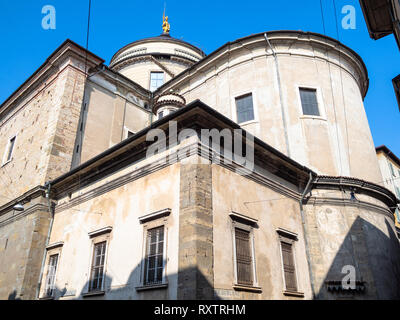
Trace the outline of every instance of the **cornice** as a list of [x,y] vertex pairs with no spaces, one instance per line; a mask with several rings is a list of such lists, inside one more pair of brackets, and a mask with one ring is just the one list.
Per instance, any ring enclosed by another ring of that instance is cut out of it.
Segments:
[[[340,65],[325,54],[322,56],[315,56],[314,49],[310,50],[310,55],[301,54],[300,52],[293,52],[288,49],[285,51],[277,50],[277,55],[288,54],[295,56],[301,56],[322,59],[330,63],[335,64],[347,72],[351,76],[352,76],[358,85],[362,96],[365,97],[368,90],[369,83],[368,74],[365,64],[360,56],[350,48],[341,43],[335,39],[319,34],[310,32],[294,31],[271,31],[267,33],[270,42],[275,46],[280,43],[290,42],[292,43],[307,43],[313,46],[318,46],[325,49],[326,52],[336,52],[342,62],[345,60],[353,66],[360,76],[360,80],[354,77],[353,73],[342,64]],[[155,94],[174,88],[178,87],[183,83],[204,70],[209,69],[210,65],[230,54],[243,48],[243,46],[258,46],[256,45],[266,46],[263,32],[258,34],[252,35],[229,42],[205,57],[157,89]],[[269,50],[258,56],[266,56],[273,55],[269,48]],[[253,55],[249,60],[256,58]]]

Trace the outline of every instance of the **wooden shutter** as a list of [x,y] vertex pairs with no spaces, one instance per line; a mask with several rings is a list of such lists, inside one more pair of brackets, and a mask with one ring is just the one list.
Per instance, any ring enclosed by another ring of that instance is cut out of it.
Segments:
[[295,291],[297,291],[297,285],[293,255],[292,244],[287,243],[285,242],[281,242],[283,265],[285,280],[286,286],[286,290]]
[[253,284],[252,265],[252,259],[250,243],[250,232],[240,229],[236,228],[235,231],[236,255],[237,269],[237,280],[238,284],[251,285]]
[[309,115],[320,116],[317,99],[316,90],[314,89],[309,89],[301,88],[300,91],[300,95],[302,106],[304,116],[305,115]]

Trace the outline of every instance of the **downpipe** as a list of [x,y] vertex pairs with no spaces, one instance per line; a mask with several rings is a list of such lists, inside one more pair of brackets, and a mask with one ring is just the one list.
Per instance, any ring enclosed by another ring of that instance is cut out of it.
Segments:
[[316,297],[315,292],[315,286],[312,268],[310,258],[310,252],[309,245],[307,237],[307,229],[305,221],[303,202],[305,198],[305,197],[310,190],[310,187],[314,179],[312,174],[310,171],[309,176],[309,180],[303,193],[299,202],[301,216],[305,245],[307,262],[309,271],[310,279],[312,294],[313,299],[317,298]]
[[47,188],[45,192],[48,203],[48,207],[51,218],[48,232],[45,244],[42,261],[41,266],[40,274],[36,290],[36,299],[39,299],[40,290],[41,288],[42,280],[44,269],[47,253],[47,249],[46,249],[49,244],[50,237],[53,225],[54,219],[54,211],[52,207],[52,203],[50,197],[51,186],[50,183],[46,183],[45,188],[47,185]]

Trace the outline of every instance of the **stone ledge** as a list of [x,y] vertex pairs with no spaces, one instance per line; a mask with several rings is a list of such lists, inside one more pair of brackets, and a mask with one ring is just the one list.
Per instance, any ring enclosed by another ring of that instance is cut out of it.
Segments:
[[300,297],[304,297],[304,293],[303,292],[299,292],[295,291],[284,290],[283,293],[283,295],[288,296]]
[[105,295],[105,291],[92,291],[94,292],[89,292],[82,294],[83,299],[84,298],[87,297],[97,296],[101,296]]
[[253,292],[258,293],[262,293],[262,288],[260,287],[251,286],[236,284],[235,284],[232,286],[234,290],[241,291]]
[[137,292],[141,291],[152,290],[163,289],[167,289],[168,287],[168,283],[163,283],[161,284],[149,285],[139,286],[135,288]]

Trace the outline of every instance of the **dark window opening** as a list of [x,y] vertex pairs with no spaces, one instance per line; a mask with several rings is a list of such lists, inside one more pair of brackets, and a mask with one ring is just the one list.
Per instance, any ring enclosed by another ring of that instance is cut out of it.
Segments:
[[241,123],[253,120],[255,119],[254,114],[253,103],[252,94],[249,94],[242,96],[235,99],[236,104],[237,118],[237,123]]
[[13,137],[9,142],[9,146],[7,158],[7,162],[11,160],[14,147],[15,143],[16,137]]
[[321,116],[320,115],[319,109],[318,107],[317,94],[317,90],[313,89],[300,88],[300,95],[303,113],[303,115]]

